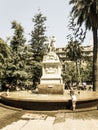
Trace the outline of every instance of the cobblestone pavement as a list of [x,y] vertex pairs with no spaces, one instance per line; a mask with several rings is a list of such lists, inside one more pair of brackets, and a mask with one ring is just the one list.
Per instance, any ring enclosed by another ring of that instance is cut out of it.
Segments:
[[[35,114],[27,112],[23,114],[18,121],[12,123],[2,128],[1,130],[41,130],[39,129],[44,130],[98,130],[98,118],[95,119],[87,118],[88,119],[83,119],[83,117],[79,119],[79,118],[77,119],[75,115],[74,117],[71,113],[69,119],[69,114],[67,113],[58,113],[54,115],[56,116],[51,116],[44,114]],[[96,116],[98,117],[98,115]],[[81,114],[82,116],[82,113]]]

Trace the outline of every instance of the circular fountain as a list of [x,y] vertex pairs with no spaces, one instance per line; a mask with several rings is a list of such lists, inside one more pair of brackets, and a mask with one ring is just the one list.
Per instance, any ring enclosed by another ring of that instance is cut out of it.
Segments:
[[[71,99],[69,90],[64,90],[63,79],[62,81],[61,72],[61,64],[58,56],[56,55],[55,50],[54,39],[52,38],[49,46],[49,50],[48,54],[43,57],[42,68],[42,76],[40,80],[40,84],[38,86],[38,92],[36,93],[31,93],[28,91],[22,91],[10,92],[8,96],[7,92],[1,95],[1,100],[4,104],[19,108],[25,109],[36,110],[59,110],[61,109],[66,110],[71,108]],[[83,108],[85,108],[98,107],[98,92],[88,91],[80,91],[78,94],[78,91],[75,91],[75,93],[77,97],[76,109]]]

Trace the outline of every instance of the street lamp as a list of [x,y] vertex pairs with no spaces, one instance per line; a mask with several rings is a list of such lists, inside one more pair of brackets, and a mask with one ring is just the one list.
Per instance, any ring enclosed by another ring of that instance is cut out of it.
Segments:
[[77,67],[78,79],[78,80],[81,85],[81,81],[80,70],[80,60],[78,58],[77,63]]

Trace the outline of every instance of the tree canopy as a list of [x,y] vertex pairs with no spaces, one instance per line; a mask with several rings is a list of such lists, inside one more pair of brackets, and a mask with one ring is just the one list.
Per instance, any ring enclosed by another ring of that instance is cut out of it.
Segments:
[[42,61],[43,57],[44,53],[45,54],[47,50],[47,45],[46,44],[47,38],[45,34],[46,30],[45,21],[46,21],[46,17],[44,16],[43,15],[41,12],[38,12],[38,14],[36,14],[32,20],[34,23],[34,28],[31,33],[31,39],[30,43],[32,47],[32,49],[34,60],[39,62]]

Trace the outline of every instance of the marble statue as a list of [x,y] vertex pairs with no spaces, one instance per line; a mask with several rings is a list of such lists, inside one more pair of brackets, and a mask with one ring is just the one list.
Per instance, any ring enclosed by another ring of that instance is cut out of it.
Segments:
[[55,50],[55,37],[53,36],[51,37],[50,37],[49,50],[50,52],[54,52]]
[[[54,36],[52,37],[51,37],[49,45],[49,53],[48,51],[47,55],[44,55],[42,65],[42,76],[40,80],[39,91],[41,93],[63,93],[63,81],[61,75],[61,70],[62,68],[61,63],[58,56],[55,52],[55,40]],[[53,87],[50,87],[51,86]]]

